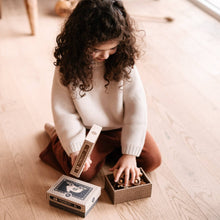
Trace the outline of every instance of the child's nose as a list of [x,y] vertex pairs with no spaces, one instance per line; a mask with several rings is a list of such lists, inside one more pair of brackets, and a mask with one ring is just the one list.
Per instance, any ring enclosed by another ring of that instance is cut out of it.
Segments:
[[101,58],[104,59],[108,59],[109,55],[109,51],[103,51],[102,55],[101,53]]

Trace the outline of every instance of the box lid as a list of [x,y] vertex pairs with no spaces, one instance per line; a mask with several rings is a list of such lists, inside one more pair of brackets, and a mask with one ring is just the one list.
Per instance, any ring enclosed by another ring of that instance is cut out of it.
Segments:
[[82,181],[65,175],[62,175],[54,185],[50,187],[50,188],[47,192],[47,194],[50,194],[58,196],[58,197],[66,199],[66,200],[86,206],[91,200],[97,200],[101,193],[101,187]]

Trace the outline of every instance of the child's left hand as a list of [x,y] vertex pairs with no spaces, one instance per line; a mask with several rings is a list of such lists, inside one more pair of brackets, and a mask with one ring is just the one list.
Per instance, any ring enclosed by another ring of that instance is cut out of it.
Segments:
[[[91,165],[92,161],[90,158],[91,157],[88,157],[85,163],[83,170],[83,172],[86,172],[88,170]],[[75,152],[70,154],[71,160],[71,162],[72,166],[73,166],[77,157],[79,153],[79,151]]]
[[115,171],[113,170],[118,169],[118,171],[115,177],[115,182],[119,182],[118,181],[122,173],[124,172],[125,176],[125,186],[127,186],[130,178],[130,182],[133,183],[134,183],[135,179],[139,177],[140,171],[141,170],[137,167],[136,160],[136,156],[132,155],[130,155],[124,154],[124,156],[123,154],[115,165],[114,167],[110,168],[110,171]]

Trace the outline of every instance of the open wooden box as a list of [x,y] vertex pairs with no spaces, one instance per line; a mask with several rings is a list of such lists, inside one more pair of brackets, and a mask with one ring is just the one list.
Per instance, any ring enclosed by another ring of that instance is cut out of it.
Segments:
[[143,170],[144,169],[140,168],[143,175],[142,174],[143,181],[144,179],[145,184],[134,186],[129,187],[121,189],[115,189],[113,185],[114,181],[114,177],[113,174],[109,174],[105,176],[105,188],[109,195],[114,205],[115,204],[130,201],[138,199],[150,197],[151,196],[152,188],[152,184],[146,174]]

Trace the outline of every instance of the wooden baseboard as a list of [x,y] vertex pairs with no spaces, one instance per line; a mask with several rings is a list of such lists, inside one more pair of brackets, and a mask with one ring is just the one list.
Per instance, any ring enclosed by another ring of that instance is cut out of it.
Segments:
[[189,0],[193,3],[209,14],[215,18],[220,21],[220,7],[217,6],[213,4],[209,1],[205,0]]

